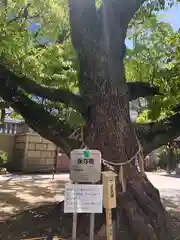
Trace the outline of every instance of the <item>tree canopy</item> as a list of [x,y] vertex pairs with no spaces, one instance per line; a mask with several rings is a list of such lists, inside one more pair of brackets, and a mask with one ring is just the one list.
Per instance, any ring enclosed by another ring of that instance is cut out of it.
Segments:
[[[28,124],[37,132],[59,145],[65,152],[69,152],[70,149],[79,146],[80,142],[70,139],[69,136],[77,126],[81,126],[89,116],[89,99],[83,99],[79,91],[79,63],[77,55],[74,50],[70,38],[70,34],[68,14],[66,1],[40,1],[31,1],[31,4],[27,4],[26,1],[4,1],[4,5],[0,12],[0,54],[1,58],[0,69],[0,74],[1,84],[0,95],[4,102],[1,103],[2,108],[10,106],[25,119]],[[125,60],[126,74],[128,80],[129,100],[135,100],[141,97],[146,97],[148,104],[147,108],[142,112],[139,118],[140,123],[135,124],[135,128],[139,137],[142,142],[146,152],[148,152],[172,139],[180,134],[180,127],[176,124],[179,120],[179,115],[177,106],[179,102],[179,33],[174,31],[169,24],[157,20],[156,11],[166,7],[167,2],[163,1],[150,1],[138,11],[130,24],[127,36],[133,43],[133,49],[126,49],[126,56]],[[157,136],[158,140],[152,142]],[[96,6],[101,6],[98,2]],[[172,1],[167,3],[171,5]]]

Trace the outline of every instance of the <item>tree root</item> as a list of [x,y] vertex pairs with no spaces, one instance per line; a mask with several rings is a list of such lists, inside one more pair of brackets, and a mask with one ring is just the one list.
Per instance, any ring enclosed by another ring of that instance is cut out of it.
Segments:
[[152,225],[150,224],[150,220],[141,209],[134,198],[130,193],[127,192],[122,194],[124,195],[120,198],[119,203],[123,208],[127,217],[128,222],[127,223],[129,227],[129,229],[132,235],[132,239],[142,240],[147,239],[157,240],[157,238],[154,232]]
[[127,224],[129,226],[129,230],[133,233],[133,239],[142,240],[146,239],[151,240],[171,240],[171,233],[168,215],[167,214],[161,202],[160,198],[159,191],[153,187],[153,186],[149,181],[146,176],[142,176],[135,168],[133,165],[130,165],[128,170],[129,174],[126,180],[127,182],[127,192],[123,194],[119,193],[118,196],[118,205],[124,209],[124,212],[128,219]]

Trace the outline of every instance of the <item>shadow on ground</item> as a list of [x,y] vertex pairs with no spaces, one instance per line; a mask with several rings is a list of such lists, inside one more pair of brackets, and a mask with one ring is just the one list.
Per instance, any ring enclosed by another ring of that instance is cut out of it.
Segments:
[[[28,210],[11,218],[5,222],[0,225],[0,239],[10,240],[34,237],[47,236],[49,232],[60,237],[67,239],[71,237],[72,227],[72,214],[64,214],[63,209],[63,202],[59,203],[55,203],[46,205],[30,210]],[[180,236],[180,213],[177,209],[177,205],[173,203],[170,199],[162,199],[163,203],[167,208],[172,209],[168,211],[172,220],[172,239],[175,239]],[[78,224],[83,232],[79,233],[80,230],[78,228],[78,236],[79,234],[83,237],[79,238],[84,240],[88,239],[89,231],[87,227],[89,224],[89,215],[84,214],[82,220],[81,217],[78,221]],[[101,226],[102,222],[102,217],[100,217],[100,214],[96,214],[96,220],[95,225],[97,228]],[[95,240],[105,239],[107,238],[96,236]]]
[[[50,233],[55,236],[55,235],[67,239],[71,237],[72,227],[72,214],[65,214],[63,211],[63,202],[41,206],[32,210],[28,210],[16,216],[10,218],[5,222],[0,224],[0,239],[9,240],[20,239],[34,237],[46,236]],[[78,225],[81,228],[77,230],[77,234],[80,238],[84,240],[89,239],[88,234],[89,236],[89,230],[87,226],[89,225],[89,214],[83,214],[78,220]],[[102,224],[102,218],[104,222],[105,215],[103,219],[101,214],[96,214],[95,226],[99,229]],[[98,239],[96,236],[95,240],[106,239],[99,236],[98,235]]]
[[10,176],[0,181],[0,220],[2,221],[13,215],[28,209],[35,208],[35,207],[49,203],[61,201],[63,200],[64,190],[64,186],[68,179],[56,179],[52,180],[51,176],[41,176],[35,175],[37,176]]

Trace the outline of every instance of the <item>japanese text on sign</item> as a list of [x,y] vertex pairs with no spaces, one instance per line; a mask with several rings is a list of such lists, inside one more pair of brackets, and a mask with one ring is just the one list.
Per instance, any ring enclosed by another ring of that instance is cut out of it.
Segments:
[[103,191],[103,187],[102,185],[98,185],[72,184],[69,183],[65,185],[65,193],[64,208],[64,212],[67,213],[102,213],[102,209]]
[[76,149],[71,152],[71,164],[70,175],[70,179],[75,182],[90,182],[94,183],[100,181],[101,177],[101,155],[100,151],[96,150],[88,150]]

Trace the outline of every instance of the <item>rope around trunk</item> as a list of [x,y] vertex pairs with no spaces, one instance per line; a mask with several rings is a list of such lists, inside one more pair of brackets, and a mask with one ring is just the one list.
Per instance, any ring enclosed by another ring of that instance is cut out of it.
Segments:
[[[144,163],[142,147],[136,135],[136,138],[138,142],[138,150],[132,158],[125,162],[120,163],[116,163],[112,162],[106,160],[102,158],[102,160],[103,164],[114,168],[119,167],[118,173],[118,177],[120,182],[122,186],[122,192],[126,192],[126,183],[124,175],[124,166],[128,164],[129,164],[135,160],[136,164],[137,163],[139,158],[140,167],[140,171],[143,176],[145,174],[144,167]],[[73,139],[81,141],[81,148],[84,149],[88,149],[84,141],[84,137],[83,126],[74,131],[69,137],[71,139]]]

